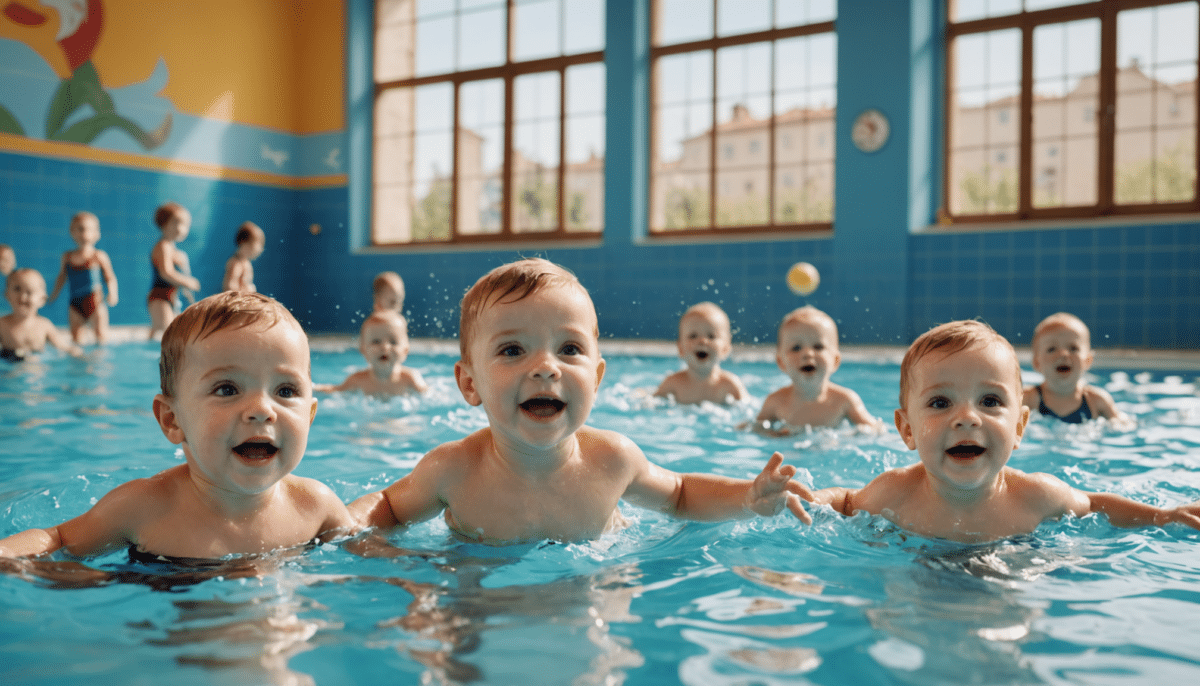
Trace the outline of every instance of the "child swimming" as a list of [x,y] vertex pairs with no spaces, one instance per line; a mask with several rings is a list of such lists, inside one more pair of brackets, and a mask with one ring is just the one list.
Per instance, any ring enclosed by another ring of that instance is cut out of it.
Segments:
[[981,321],[957,321],[941,325],[920,336],[907,351],[901,365],[900,408],[895,411],[895,424],[908,449],[918,451],[919,463],[885,472],[860,489],[830,488],[817,491],[813,502],[830,505],[841,514],[851,515],[860,510],[879,515],[918,535],[968,542],[983,542],[1031,532],[1043,522],[1069,514],[1080,517],[1092,512],[1104,512],[1115,527],[1162,526],[1176,521],[1200,529],[1200,501],[1176,508],[1160,508],[1116,495],[1078,491],[1050,474],[1021,472],[1006,465],[1012,451],[1019,446],[1030,412],[1023,404],[1019,361],[1009,342]]
[[384,310],[375,313],[366,318],[361,326],[359,350],[370,366],[366,369],[354,372],[339,385],[321,384],[314,386],[318,392],[359,391],[367,395],[386,396],[424,393],[428,388],[418,370],[402,366],[409,353],[409,343],[406,320],[394,311]]
[[426,454],[406,476],[381,491],[361,496],[349,508],[362,524],[384,530],[425,520],[442,513],[451,531],[462,539],[495,545],[548,539],[570,541],[594,538],[627,525],[618,508],[620,499],[689,519],[722,520],[758,515],[771,516],[788,507],[801,521],[810,522],[798,496],[809,497],[808,489],[790,479],[796,471],[776,452],[754,481],[710,475],[675,473],[651,463],[631,440],[617,432],[594,429],[585,425],[604,374],[596,313],[588,293],[571,272],[544,259],[530,258],[500,266],[479,279],[462,300],[460,327],[460,361],[454,366],[457,384],[468,404],[484,407],[489,425],[460,440],[445,443]]
[[253,261],[261,255],[265,246],[265,235],[260,227],[249,221],[245,221],[239,228],[235,235],[236,251],[227,261],[221,289],[228,291],[236,291],[255,292]]
[[82,333],[87,323],[91,321],[97,344],[104,344],[107,340],[109,320],[108,308],[118,304],[118,285],[108,253],[95,247],[100,238],[100,226],[98,218],[93,213],[84,211],[76,214],[71,220],[69,231],[78,248],[63,253],[60,270],[49,298],[49,303],[55,301],[64,284],[70,283],[69,293],[68,322],[73,340],[78,344],[82,343]]
[[75,343],[61,333],[49,319],[38,314],[38,310],[46,303],[46,284],[43,276],[34,269],[20,267],[6,277],[5,297],[11,308],[11,313],[0,317],[0,359],[14,362],[23,360],[29,355],[42,352],[47,343],[61,351],[77,357],[82,356],[83,352]]
[[730,322],[725,312],[716,303],[702,302],[691,306],[680,318],[677,344],[679,355],[685,362],[686,368],[667,376],[656,391],[654,396],[673,397],[678,404],[694,404],[706,401],[723,404],[739,401],[748,396],[746,388],[736,375],[720,368],[720,363],[729,356],[732,348]]
[[393,271],[386,271],[378,274],[373,280],[373,312],[392,311],[398,314],[402,314],[405,297],[405,285],[399,274]]
[[153,280],[147,299],[147,306],[151,320],[150,340],[160,339],[164,331],[177,314],[180,306],[177,289],[183,289],[183,294],[191,304],[194,300],[194,292],[200,291],[200,282],[190,274],[190,267],[187,254],[177,247],[176,243],[185,239],[190,229],[191,215],[187,209],[175,202],[166,202],[155,211],[154,221],[161,231],[161,238],[156,243],[151,252]]
[[792,384],[772,392],[765,400],[752,428],[758,432],[774,436],[789,435],[802,426],[833,427],[848,419],[856,427],[872,431],[882,431],[885,427],[879,418],[871,416],[857,392],[830,382],[830,378],[841,362],[836,324],[829,315],[811,306],[805,306],[792,311],[784,317],[778,329],[776,357],[777,366],[791,379]]
[[86,512],[62,524],[44,529],[31,529],[0,540],[0,557],[39,555],[63,548],[73,555],[93,555],[128,546],[132,555],[212,559],[234,554],[262,553],[331,539],[355,528],[345,505],[328,487],[315,480],[292,475],[304,454],[318,402],[311,395],[309,350],[306,335],[290,312],[273,299],[258,294],[224,292],[202,300],[173,321],[163,336],[160,370],[161,393],[153,401],[153,413],[168,441],[182,446],[186,462],[148,478],[134,480],[114,488]]
[[1061,312],[1045,318],[1035,328],[1031,345],[1034,369],[1044,376],[1042,384],[1025,388],[1023,398],[1024,405],[1044,415],[1069,423],[1081,423],[1094,417],[1104,417],[1119,425],[1132,423],[1132,419],[1117,409],[1111,395],[1103,389],[1087,384],[1084,377],[1092,366],[1093,354],[1090,344],[1090,331],[1084,322],[1072,314]]

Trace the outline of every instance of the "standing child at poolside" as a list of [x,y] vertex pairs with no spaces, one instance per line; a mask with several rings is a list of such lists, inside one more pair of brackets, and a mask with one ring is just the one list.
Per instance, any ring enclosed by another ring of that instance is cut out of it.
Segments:
[[194,292],[200,291],[200,281],[190,275],[190,267],[187,254],[177,247],[176,243],[185,239],[190,229],[191,215],[187,209],[175,202],[166,202],[155,211],[154,220],[161,232],[161,237],[152,250],[151,255],[153,278],[147,301],[147,306],[151,319],[150,338],[154,340],[161,338],[166,328],[175,317],[180,306],[177,289],[183,289],[183,294],[191,304],[195,299]]
[[236,251],[227,262],[222,287],[226,291],[233,291],[256,292],[254,281],[254,272],[252,262],[261,255],[265,247],[265,235],[259,226],[247,220],[239,228],[235,236]]
[[[78,248],[63,253],[60,270],[49,298],[49,303],[55,301],[64,284],[69,283],[68,323],[74,341],[80,345],[84,326],[91,321],[97,344],[106,344],[109,324],[108,308],[118,304],[118,285],[108,253],[95,247],[100,238],[100,227],[98,218],[92,212],[78,212],[71,220],[69,232]],[[107,287],[107,305],[103,294]]]
[[883,430],[882,420],[870,415],[858,394],[852,390],[832,383],[829,379],[841,364],[837,326],[829,315],[811,306],[805,306],[792,311],[784,317],[778,329],[776,359],[777,365],[793,383],[771,393],[766,399],[755,421],[754,429],[758,432],[776,436],[787,435],[804,426],[835,427],[845,419],[856,426],[873,431]]
[[1006,466],[1012,451],[1019,446],[1030,412],[1023,404],[1020,366],[1010,342],[979,321],[959,321],[941,325],[919,337],[908,350],[901,364],[900,408],[895,411],[895,424],[908,449],[918,451],[919,463],[883,473],[861,489],[831,488],[818,491],[814,500],[848,516],[860,510],[882,515],[899,526],[920,535],[969,542],[987,541],[1031,532],[1044,521],[1069,514],[1080,517],[1092,512],[1104,512],[1114,526],[1129,527],[1183,523],[1200,529],[1200,502],[1167,510],[1115,495],[1080,492],[1048,473],[1027,474]]
[[685,361],[686,368],[670,375],[661,383],[654,395],[661,397],[673,397],[678,404],[695,404],[705,401],[723,404],[739,401],[749,394],[736,374],[720,369],[720,362],[727,358],[731,351],[731,326],[727,315],[719,306],[710,302],[701,302],[689,308],[680,319],[677,345],[680,357]]
[[758,515],[772,516],[787,506],[800,520],[810,521],[796,494],[809,495],[806,488],[790,480],[796,469],[782,466],[782,456],[776,452],[754,481],[702,474],[678,474],[651,463],[633,442],[621,434],[585,426],[606,366],[599,352],[597,316],[588,293],[570,271],[543,259],[526,259],[498,267],[477,281],[462,300],[460,329],[461,360],[455,365],[455,378],[467,403],[484,406],[489,425],[462,439],[445,443],[426,454],[408,475],[383,490],[363,496],[351,504],[351,512],[365,525],[385,529],[426,520],[442,513],[452,532],[466,540],[500,544],[550,539],[568,541],[593,538],[626,525],[617,504],[623,498],[635,504],[691,519],[722,520]]
[[359,350],[370,366],[366,369],[355,372],[338,385],[320,384],[314,387],[319,392],[358,391],[368,395],[383,396],[423,393],[428,389],[419,372],[403,365],[409,351],[409,343],[406,320],[400,315],[392,311],[380,311],[369,316],[361,325]]
[[41,273],[29,268],[15,269],[6,279],[5,297],[12,310],[10,314],[0,317],[0,359],[11,361],[21,361],[28,355],[42,352],[47,342],[61,351],[77,357],[82,355],[82,350],[73,342],[61,333],[49,319],[38,314],[38,310],[46,303],[46,283]]
[[148,478],[132,480],[111,490],[88,511],[56,527],[29,530],[0,540],[0,556],[38,555],[65,547],[72,555],[92,555],[127,546],[133,554],[179,558],[218,558],[233,554],[262,553],[332,538],[354,527],[345,505],[321,482],[291,474],[302,459],[318,402],[311,395],[309,350],[306,335],[294,317],[276,301],[260,294],[224,292],[202,300],[173,321],[163,336],[160,366],[161,393],[154,398],[153,413],[169,442],[182,445],[186,462]]
[[1024,389],[1023,404],[1043,415],[1069,423],[1081,423],[1095,416],[1112,420],[1118,424],[1128,424],[1133,420],[1117,409],[1111,395],[1103,389],[1087,384],[1084,377],[1092,366],[1093,358],[1088,327],[1077,316],[1060,312],[1045,318],[1035,328],[1032,341],[1033,367],[1045,377],[1043,383]]
[[373,312],[390,311],[402,314],[405,297],[405,288],[404,283],[399,274],[393,271],[386,271],[378,274],[373,281]]

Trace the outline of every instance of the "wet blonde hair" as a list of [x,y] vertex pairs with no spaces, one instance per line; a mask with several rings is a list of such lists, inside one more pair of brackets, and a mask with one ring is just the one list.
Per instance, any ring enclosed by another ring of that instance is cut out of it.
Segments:
[[[478,280],[464,296],[461,303],[460,326],[460,356],[464,362],[469,362],[469,347],[474,337],[476,325],[485,308],[497,303],[513,303],[552,287],[567,287],[576,289],[591,301],[590,296],[574,274],[565,268],[541,258],[527,258],[494,268]],[[598,326],[593,333],[598,340]]]
[[266,330],[282,322],[303,331],[302,327],[292,314],[280,303],[271,297],[255,292],[228,291],[210,296],[188,307],[168,325],[162,337],[159,367],[161,393],[167,397],[174,397],[176,376],[182,364],[187,345],[223,330],[241,328],[255,324]]
[[72,226],[85,220],[90,220],[99,229],[100,224],[97,215],[89,211],[78,211],[71,219],[69,226]]
[[839,337],[837,324],[830,315],[810,305],[806,305],[793,310],[783,317],[777,331],[777,347],[782,337],[782,330],[790,324],[802,322],[823,322],[829,325],[834,335],[833,339],[834,345],[838,345]]
[[1059,312],[1046,317],[1035,327],[1030,345],[1035,348],[1039,337],[1049,329],[1057,326],[1061,326],[1072,329],[1081,334],[1090,349],[1090,331],[1086,324],[1075,315],[1064,312]]
[[407,319],[395,311],[377,311],[365,318],[360,327],[359,337],[361,342],[366,327],[371,324],[377,324],[398,325],[406,339],[408,335]]
[[960,320],[942,324],[924,333],[913,342],[907,351],[901,363],[900,388],[899,402],[902,409],[906,409],[907,395],[912,385],[912,371],[916,363],[929,354],[936,352],[947,356],[979,345],[999,343],[1011,353],[1017,381],[1017,397],[1022,393],[1020,365],[1015,351],[1010,342],[986,323],[976,320]]
[[391,271],[386,271],[380,273],[373,278],[373,295],[378,296],[379,292],[385,288],[391,288],[397,295],[398,306],[402,307],[404,303],[406,293],[404,283],[401,277],[397,272]]
[[680,318],[679,323],[679,335],[682,335],[682,331],[684,322],[688,317],[693,315],[702,316],[708,315],[712,317],[716,320],[722,331],[726,340],[731,340],[732,335],[731,328],[731,322],[726,312],[719,306],[714,303],[708,301],[704,301],[693,305],[686,310]]

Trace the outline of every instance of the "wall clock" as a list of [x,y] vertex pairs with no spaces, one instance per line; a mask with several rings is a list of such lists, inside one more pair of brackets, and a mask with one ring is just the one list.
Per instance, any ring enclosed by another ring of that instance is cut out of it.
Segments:
[[878,110],[873,108],[865,110],[859,114],[854,123],[851,134],[853,143],[861,150],[868,153],[875,152],[884,146],[888,139],[890,131],[888,120],[884,114]]

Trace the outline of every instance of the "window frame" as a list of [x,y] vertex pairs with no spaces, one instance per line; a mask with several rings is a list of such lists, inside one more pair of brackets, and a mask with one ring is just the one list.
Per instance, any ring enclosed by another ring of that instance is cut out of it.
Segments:
[[[766,143],[767,163],[767,214],[769,221],[765,224],[722,226],[716,224],[720,150],[715,135],[720,126],[718,114],[720,104],[718,54],[720,49],[762,43],[773,43],[786,39],[830,33],[836,38],[836,19],[803,25],[768,29],[742,34],[720,36],[716,0],[705,0],[713,3],[713,29],[710,37],[665,45],[659,45],[662,10],[661,0],[649,0],[651,8],[649,59],[649,165],[646,188],[647,198],[647,238],[655,240],[669,240],[675,238],[715,237],[724,238],[757,234],[808,234],[831,231],[836,214],[836,202],[833,207],[834,216],[828,222],[776,223],[776,191],[780,172],[776,165],[778,113],[774,112],[775,98],[774,57],[771,66],[771,112]],[[710,51],[712,58],[711,119],[708,170],[708,198],[710,214],[710,226],[673,229],[654,227],[655,203],[662,201],[655,197],[656,171],[658,164],[658,60],[670,56],[703,51]],[[837,150],[834,144],[832,162],[836,181]],[[830,200],[836,200],[836,185]],[[836,102],[834,108],[834,124],[836,128]],[[837,92],[836,78],[833,89]]]
[[[1117,204],[1115,197],[1116,118],[1117,97],[1117,28],[1119,12],[1192,2],[1196,0],[1104,0],[1031,11],[1022,10],[1016,14],[953,22],[955,0],[947,0],[943,107],[944,131],[942,153],[943,170],[938,224],[1017,223],[1032,220],[1082,219],[1112,216],[1133,216],[1200,213],[1200,88],[1195,89],[1196,107],[1194,164],[1197,172],[1192,201],[1130,204]],[[1005,30],[1018,29],[1021,35],[1020,86],[1015,114],[1018,121],[1017,154],[1017,212],[985,214],[953,214],[950,205],[952,178],[952,140],[949,132],[953,130],[955,82],[954,40],[963,36]],[[1088,19],[1100,20],[1098,90],[1096,114],[1098,120],[1096,137],[1097,151],[1096,204],[1062,207],[1037,207],[1033,205],[1034,189],[1033,88],[1034,76],[1033,33],[1037,27]],[[1200,62],[1198,58],[1198,82],[1200,78]]]
[[[446,239],[412,239],[408,241],[383,242],[378,239],[376,231],[377,203],[376,182],[371,168],[368,235],[370,248],[397,249],[435,246],[494,245],[535,242],[540,243],[594,241],[604,236],[603,206],[599,207],[601,228],[597,230],[568,230],[566,198],[568,108],[567,89],[567,71],[572,67],[589,64],[605,65],[605,50],[599,50],[518,61],[514,59],[516,31],[515,14],[521,0],[505,0],[505,62],[499,65],[384,81],[372,80],[372,113],[382,94],[389,91],[438,84],[450,84],[453,90],[451,133],[451,177],[449,205],[450,236]],[[556,174],[556,225],[552,231],[513,231],[514,135],[517,123],[514,119],[515,82],[523,75],[557,73],[559,81],[558,151],[559,157]],[[488,80],[502,80],[504,93],[503,140],[501,173],[505,185],[500,207],[500,230],[494,233],[463,233],[459,230],[460,142],[461,119],[459,108],[463,84]],[[371,36],[377,35],[379,26],[377,8],[371,6]],[[374,156],[377,132],[376,125],[372,116],[370,147]],[[370,57],[375,61],[379,45],[373,39]]]

